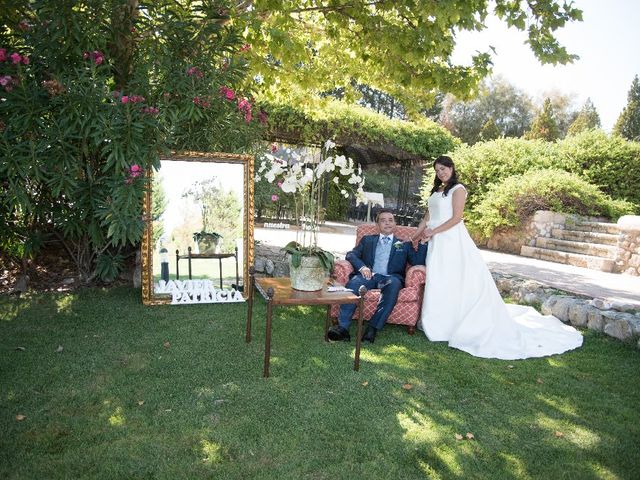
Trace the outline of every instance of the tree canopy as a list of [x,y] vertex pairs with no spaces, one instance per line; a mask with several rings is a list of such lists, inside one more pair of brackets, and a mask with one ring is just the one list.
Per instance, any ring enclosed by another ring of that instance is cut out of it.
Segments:
[[600,118],[598,113],[590,98],[588,98],[576,118],[570,126],[567,133],[570,135],[574,135],[583,131],[591,129],[600,128],[601,124]]
[[439,120],[453,134],[466,143],[473,144],[481,140],[486,140],[501,137],[520,137],[529,129],[534,113],[534,107],[531,98],[525,93],[502,78],[498,77],[484,82],[477,97],[470,101],[460,101],[450,94],[445,98]]
[[640,141],[640,82],[637,74],[633,80],[632,85],[628,94],[628,102],[623,111],[618,118],[614,127],[614,132],[621,136],[630,140]]
[[542,139],[548,141],[554,141],[560,138],[560,131],[558,127],[553,106],[550,98],[547,98],[544,103],[542,108],[533,121],[531,126],[531,130],[524,136],[529,139]]
[[510,26],[527,32],[529,46],[542,63],[567,63],[577,58],[560,45],[554,33],[568,22],[582,19],[582,12],[570,3],[547,0],[532,2],[465,0],[454,2],[434,2],[430,0],[346,0],[330,1],[258,0],[239,2],[230,16],[244,26],[244,34],[250,49],[247,54],[250,66],[259,83],[259,91],[268,98],[280,97],[302,101],[311,94],[343,87],[347,96],[354,97],[356,93],[352,84],[365,84],[388,93],[402,102],[409,112],[417,112],[430,105],[439,92],[449,92],[464,100],[475,94],[481,81],[491,70],[492,52],[477,52],[468,65],[454,64],[451,59],[456,43],[456,34],[461,30],[478,31],[485,29],[485,21],[491,12]]

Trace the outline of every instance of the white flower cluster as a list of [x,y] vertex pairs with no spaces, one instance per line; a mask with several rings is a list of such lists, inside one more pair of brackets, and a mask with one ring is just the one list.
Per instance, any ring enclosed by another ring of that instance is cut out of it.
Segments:
[[[357,201],[363,200],[364,177],[360,165],[356,165],[353,160],[342,155],[334,156],[328,155],[313,167],[313,159],[306,158],[295,152],[291,152],[292,161],[290,163],[271,154],[266,153],[254,179],[259,182],[263,176],[270,184],[281,177],[282,181],[279,185],[283,192],[292,194],[306,192],[308,188],[321,179],[325,174],[333,177],[332,181],[337,185],[341,185],[341,181],[347,180],[345,187],[351,186],[350,190],[355,190]],[[330,139],[325,142],[324,148],[327,153],[336,146]],[[346,188],[342,188],[341,193],[346,199],[351,194]]]

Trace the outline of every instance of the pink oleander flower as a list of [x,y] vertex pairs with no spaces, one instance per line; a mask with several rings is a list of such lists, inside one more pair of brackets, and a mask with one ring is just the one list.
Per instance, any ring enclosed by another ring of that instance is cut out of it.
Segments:
[[133,103],[139,103],[144,101],[145,99],[144,97],[137,95],[133,95],[128,99]]
[[271,196],[271,200],[274,202],[275,202],[279,200],[279,196],[274,194],[274,195]]
[[97,65],[99,65],[103,63],[104,59],[104,54],[97,50],[92,51],[94,52],[84,52],[83,55],[83,59],[85,60],[89,59],[95,63]]
[[273,153],[277,152],[278,148],[278,147],[274,142],[271,146],[271,152]]
[[268,115],[265,111],[261,109],[258,114],[258,117],[260,124],[264,125],[266,124],[268,119]]
[[29,57],[25,56],[22,57],[22,62],[24,65],[28,65],[30,62],[30,61]]
[[137,177],[141,175],[142,173],[142,169],[138,164],[134,164],[130,166],[130,176],[133,177]]
[[280,188],[282,188],[283,183],[284,182],[280,181],[278,183],[277,181],[277,186]]
[[245,98],[240,99],[239,97],[238,102],[238,109],[242,111],[251,111],[251,105],[247,99]]
[[13,64],[19,64],[21,61],[21,55],[16,52],[14,52],[14,53],[10,55],[11,60]]
[[203,108],[206,108],[210,106],[209,97],[205,98],[201,98],[197,96],[193,98],[193,103]]
[[235,97],[235,92],[231,89],[225,86],[221,86],[219,90],[220,94],[225,98],[230,101],[234,99]]
[[246,43],[239,49],[240,52],[244,52],[249,50],[251,49],[251,45]]
[[123,95],[121,98],[121,103],[126,104],[129,102],[129,96]]
[[8,75],[0,77],[0,86],[5,86],[10,84],[12,80],[12,77]]
[[198,78],[202,78],[204,75],[197,67],[193,66],[194,67],[190,67],[187,71],[187,75],[190,76],[195,76]]
[[5,48],[0,48],[0,62],[3,62],[7,60],[7,56],[6,54],[7,52]]
[[245,120],[246,123],[250,123],[252,119],[252,115],[251,111],[247,111],[244,116]]

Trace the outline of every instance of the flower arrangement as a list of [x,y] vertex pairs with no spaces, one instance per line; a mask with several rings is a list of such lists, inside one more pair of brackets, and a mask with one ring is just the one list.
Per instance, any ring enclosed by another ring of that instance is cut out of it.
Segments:
[[340,193],[346,198],[355,193],[356,197],[361,200],[364,196],[363,190],[364,182],[361,166],[354,163],[352,159],[341,155],[334,155],[333,151],[336,145],[332,140],[326,140],[318,158],[311,155],[301,155],[293,151],[289,160],[276,157],[273,152],[264,154],[256,175],[256,182],[263,177],[270,183],[278,184],[283,196],[292,195],[294,199],[296,219],[299,227],[296,240],[285,246],[283,250],[291,255],[291,263],[293,267],[299,267],[303,256],[317,256],[326,270],[333,269],[334,258],[332,254],[318,247],[318,236],[319,228],[324,219],[324,203],[329,181],[340,187]]

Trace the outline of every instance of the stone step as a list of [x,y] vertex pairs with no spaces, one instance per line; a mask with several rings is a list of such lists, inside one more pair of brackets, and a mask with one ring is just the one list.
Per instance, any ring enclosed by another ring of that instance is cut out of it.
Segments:
[[552,229],[551,234],[553,238],[564,240],[610,245],[617,245],[618,238],[618,234],[613,234],[585,231],[557,229]]
[[566,223],[566,228],[569,230],[583,231],[603,233],[609,234],[613,234],[617,235],[620,231],[618,225],[613,223],[583,221],[579,221],[574,224]]
[[541,248],[581,254],[598,257],[614,259],[616,254],[617,248],[616,246],[589,243],[577,241],[565,240],[555,238],[537,237],[535,246]]
[[535,258],[542,260],[565,264],[607,272],[612,272],[614,268],[614,260],[582,254],[556,251],[538,247],[523,246],[519,255],[523,256]]

